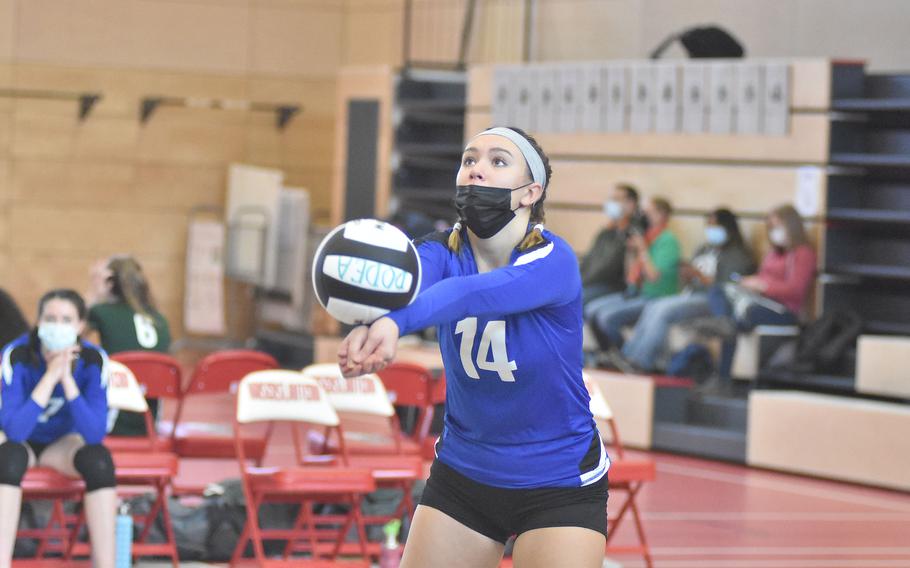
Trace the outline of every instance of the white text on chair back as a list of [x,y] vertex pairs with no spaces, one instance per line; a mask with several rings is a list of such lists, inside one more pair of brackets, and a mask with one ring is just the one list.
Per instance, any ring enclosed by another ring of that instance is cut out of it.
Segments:
[[110,360],[106,362],[108,375],[107,401],[110,409],[143,413],[148,410],[148,406],[137,379],[130,369],[117,361]]
[[338,426],[339,420],[324,391],[316,381],[298,372],[283,370],[264,370],[248,374],[241,380],[237,395],[237,420],[241,423],[276,420],[285,420],[305,422],[327,426]]
[[344,378],[337,364],[316,364],[304,368],[303,375],[315,379],[325,391],[331,403],[336,411],[359,413],[388,417],[394,416],[395,412],[381,379],[376,374],[368,374],[348,379]]
[[593,379],[583,372],[582,376],[590,397],[590,409],[595,419],[609,420],[613,418],[613,414],[611,409],[598,384]]

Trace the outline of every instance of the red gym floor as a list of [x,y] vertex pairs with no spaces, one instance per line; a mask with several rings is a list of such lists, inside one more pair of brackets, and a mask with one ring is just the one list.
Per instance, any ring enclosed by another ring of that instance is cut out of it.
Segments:
[[[646,485],[638,497],[656,568],[910,568],[910,495],[666,454],[647,454],[657,460],[657,482]],[[176,484],[200,486],[210,482],[238,476],[237,463],[227,460],[184,460]],[[214,399],[193,406],[192,420],[212,420],[231,411],[231,401]],[[268,461],[291,463],[293,454],[288,433],[276,431]],[[605,566],[641,567],[645,564],[635,556],[612,557]],[[615,544],[633,543],[634,533],[631,524],[624,524],[617,532]],[[140,568],[165,566],[159,563],[140,563]],[[16,562],[16,566],[34,566],[38,564]],[[202,566],[195,562],[185,566]]]
[[[649,454],[657,460],[657,481],[641,490],[640,502],[656,568],[773,568],[910,567],[910,495],[664,454]],[[644,566],[637,559],[615,558],[625,566]],[[616,538],[630,536],[624,527]]]
[[[910,568],[910,495],[751,469],[690,458],[659,454],[648,454],[657,460],[658,480],[642,489],[639,500],[656,568]],[[232,463],[198,462],[185,464],[180,478],[194,483],[234,476]],[[637,567],[645,566],[641,559],[630,557],[611,557],[609,566]],[[631,526],[622,526],[616,536],[620,541],[632,538]],[[163,566],[158,563],[142,563],[140,567]],[[17,566],[36,566],[17,562]]]
[[[657,461],[658,481],[646,486],[638,496],[656,568],[848,568],[910,567],[910,494],[887,491],[666,454],[647,454]],[[234,462],[182,461],[178,483],[198,484],[234,476],[237,470]],[[276,431],[275,458],[292,459],[289,439]],[[633,543],[634,533],[631,524],[619,527],[616,544]],[[639,558],[629,556],[610,559],[625,567],[645,566]],[[204,406],[207,415],[223,405],[216,403]]]

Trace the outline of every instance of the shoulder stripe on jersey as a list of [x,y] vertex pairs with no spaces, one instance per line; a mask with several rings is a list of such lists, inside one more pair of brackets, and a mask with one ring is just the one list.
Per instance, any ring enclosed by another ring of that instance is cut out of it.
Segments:
[[513,265],[514,266],[520,266],[544,258],[550,254],[554,248],[554,243],[552,242],[542,248],[536,249],[517,258]]
[[109,361],[107,353],[102,349],[98,349],[98,352],[101,356],[102,362],[100,371],[101,387],[107,390],[109,377],[108,378],[109,368],[108,361]]
[[2,357],[2,374],[4,382],[8,385],[11,385],[13,375],[11,361],[11,354],[15,346],[11,345],[4,350]]

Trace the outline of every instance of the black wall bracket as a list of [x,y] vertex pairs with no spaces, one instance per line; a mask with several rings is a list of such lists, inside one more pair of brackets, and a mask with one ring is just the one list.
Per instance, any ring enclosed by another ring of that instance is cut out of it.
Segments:
[[254,102],[239,100],[197,98],[185,97],[187,98],[158,96],[147,96],[140,101],[140,121],[143,125],[149,120],[159,107],[164,106],[190,108],[202,108],[220,110],[243,110],[261,112],[274,112],[276,116],[276,127],[283,131],[292,118],[302,110],[302,105]]
[[79,102],[78,117],[80,121],[84,121],[91,112],[94,107],[102,98],[102,94],[89,92],[85,93],[59,91],[24,89],[0,89],[0,97],[5,98],[39,99],[52,100],[74,100]]

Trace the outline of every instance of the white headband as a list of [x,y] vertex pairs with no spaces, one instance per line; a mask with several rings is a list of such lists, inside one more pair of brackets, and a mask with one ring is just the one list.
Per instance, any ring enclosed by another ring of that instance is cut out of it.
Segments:
[[540,155],[526,138],[513,130],[505,127],[495,127],[484,131],[476,135],[471,139],[484,135],[496,135],[504,137],[508,139],[516,145],[521,152],[532,174],[533,181],[539,184],[544,189],[546,189],[546,170]]

